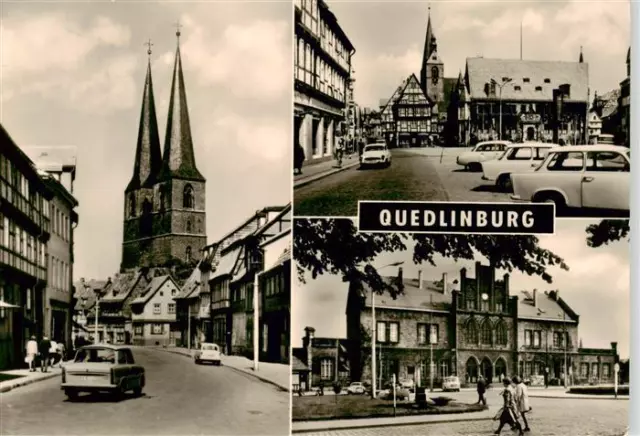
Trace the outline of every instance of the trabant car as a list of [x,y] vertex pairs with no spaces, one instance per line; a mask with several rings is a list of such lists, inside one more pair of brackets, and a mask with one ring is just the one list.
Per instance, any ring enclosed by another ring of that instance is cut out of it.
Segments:
[[199,350],[196,350],[194,354],[194,360],[196,364],[201,364],[207,362],[220,366],[221,362],[221,354],[220,349],[218,345],[213,343],[202,343]]
[[363,383],[359,382],[352,382],[348,388],[347,389],[347,393],[351,395],[360,395],[365,393],[366,391],[365,387],[364,387]]
[[597,144],[559,147],[552,149],[546,159],[535,171],[511,175],[514,191],[513,200],[555,203],[557,212],[568,207],[574,208],[601,209],[616,211],[628,211],[630,207],[630,149],[622,146],[606,145]]
[[392,158],[390,152],[385,143],[374,143],[376,144],[371,144],[364,147],[362,155],[360,159],[360,168],[363,168],[371,166],[377,166],[390,167]]
[[505,153],[506,148],[512,143],[509,141],[502,141],[487,141],[478,143],[471,151],[464,152],[457,157],[456,162],[457,164],[462,166],[471,171],[479,171],[482,167],[480,163],[498,158]]
[[512,188],[511,185],[510,174],[518,172],[532,171],[539,166],[546,157],[549,150],[557,146],[556,144],[535,142],[524,142],[526,143],[511,144],[500,158],[493,160],[482,162],[483,180],[496,182],[494,183],[501,191],[510,192]]
[[459,392],[460,390],[460,381],[458,377],[456,376],[449,376],[443,378],[442,387],[443,392],[450,391],[454,391]]
[[82,392],[88,392],[92,393],[105,392],[121,395],[129,391],[133,391],[135,395],[141,395],[145,384],[145,371],[144,367],[136,363],[131,348],[122,346],[103,344],[96,344],[82,347],[77,350],[74,360],[65,364],[62,369],[62,379],[61,388],[69,399],[74,399]]

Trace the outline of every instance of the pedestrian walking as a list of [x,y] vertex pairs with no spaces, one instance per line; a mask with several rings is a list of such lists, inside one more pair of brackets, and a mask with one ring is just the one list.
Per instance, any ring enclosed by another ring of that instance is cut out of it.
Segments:
[[26,343],[26,356],[25,361],[29,366],[29,372],[36,372],[36,359],[38,352],[38,344],[36,340],[35,336],[31,336],[30,340]]
[[51,341],[45,335],[39,343],[39,350],[41,366],[41,372],[48,372],[49,358],[49,354],[51,347]]
[[504,389],[501,394],[503,398],[503,405],[494,418],[494,420],[499,420],[499,428],[493,433],[497,435],[500,434],[503,427],[507,424],[518,431],[520,436],[523,436],[523,431],[518,419],[518,414],[515,402],[515,391],[509,378],[505,377],[503,380]]
[[485,398],[486,388],[486,382],[483,376],[478,376],[477,386],[478,400],[477,404],[482,404],[486,406],[487,405],[486,396]]
[[300,144],[297,144],[295,148],[294,155],[294,174],[298,174],[298,175],[302,174],[302,169],[303,163],[305,159],[305,155],[304,150]]
[[365,143],[364,145],[364,140],[362,138],[359,140],[358,147],[358,152],[360,157],[362,156],[364,149]]
[[62,363],[66,360],[66,347],[63,341],[61,341],[57,343],[57,353],[59,357],[59,359],[58,363],[60,368],[62,367]]
[[54,367],[54,366],[58,361],[58,356],[57,343],[54,339],[50,341],[49,358],[49,366]]
[[336,158],[338,168],[341,168],[342,164],[342,159],[344,151],[344,139],[342,138],[338,138],[337,144],[335,148],[335,160]]
[[524,424],[523,432],[529,432],[530,430],[528,422],[526,416],[531,410],[530,403],[529,405],[528,389],[519,376],[514,377],[515,389],[515,400],[517,409],[521,416]]

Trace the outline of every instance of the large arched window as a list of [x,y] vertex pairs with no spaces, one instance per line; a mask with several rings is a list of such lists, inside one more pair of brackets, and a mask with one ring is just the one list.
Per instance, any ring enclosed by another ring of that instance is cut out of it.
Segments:
[[496,334],[496,344],[502,346],[506,346],[507,344],[507,330],[505,325],[503,321],[499,321],[497,325],[495,330]]
[[184,187],[183,194],[183,208],[189,209],[193,209],[194,207],[194,191],[192,186],[188,184]]
[[466,379],[468,383],[473,383],[477,382],[478,372],[478,364],[475,358],[471,357],[467,360],[466,365]]
[[131,217],[135,217],[136,215],[136,201],[135,192],[134,194],[133,192],[129,194],[129,200],[128,198],[129,204],[129,216]]
[[478,342],[478,330],[476,322],[472,319],[467,324],[465,330],[465,341],[470,344],[477,344]]
[[480,339],[481,343],[487,345],[491,345],[492,343],[492,327],[490,322],[487,318],[482,324],[480,334]]
[[153,225],[152,216],[153,207],[151,201],[146,197],[142,205],[142,218],[140,222],[140,228],[142,236],[150,236],[152,232]]

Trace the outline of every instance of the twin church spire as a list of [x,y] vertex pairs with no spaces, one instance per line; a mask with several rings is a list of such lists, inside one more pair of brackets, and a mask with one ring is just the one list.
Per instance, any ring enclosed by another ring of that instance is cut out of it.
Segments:
[[196,167],[188,110],[185,85],[181,59],[179,39],[180,35],[180,24],[176,33],[178,41],[175,58],[163,155],[161,151],[153,88],[150,57],[152,53],[152,41],[147,42],[149,57],[143,95],[133,176],[125,191],[129,192],[142,188],[150,188],[156,183],[174,178],[178,178],[197,181],[205,180]]

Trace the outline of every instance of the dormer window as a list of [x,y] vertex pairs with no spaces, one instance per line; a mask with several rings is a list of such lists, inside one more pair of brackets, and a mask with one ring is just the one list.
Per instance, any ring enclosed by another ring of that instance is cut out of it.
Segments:
[[542,87],[540,86],[536,86],[535,89],[537,91],[542,91]]
[[517,91],[521,91],[521,86],[517,85],[515,87],[514,85],[514,90]]
[[530,83],[530,78],[526,77],[524,78],[523,79],[523,83]]
[[545,78],[544,81],[544,83],[548,83],[546,84],[550,83],[550,79],[549,78]]

